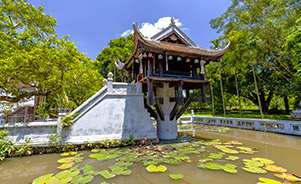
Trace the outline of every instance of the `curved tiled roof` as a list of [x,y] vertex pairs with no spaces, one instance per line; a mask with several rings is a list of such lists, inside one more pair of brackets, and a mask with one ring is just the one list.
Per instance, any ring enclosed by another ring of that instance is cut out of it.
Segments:
[[133,25],[134,35],[134,42],[135,46],[131,55],[128,59],[124,64],[123,66],[117,67],[122,70],[126,68],[131,62],[131,61],[135,56],[138,50],[138,45],[144,49],[146,51],[164,54],[165,53],[166,53],[177,56],[185,57],[202,58],[206,60],[214,61],[218,61],[218,59],[224,55],[228,48],[230,44],[230,41],[224,48],[214,49],[208,49],[196,46],[187,46],[179,44],[172,43],[166,42],[161,42],[149,39],[143,37],[138,27],[138,23],[136,21]]

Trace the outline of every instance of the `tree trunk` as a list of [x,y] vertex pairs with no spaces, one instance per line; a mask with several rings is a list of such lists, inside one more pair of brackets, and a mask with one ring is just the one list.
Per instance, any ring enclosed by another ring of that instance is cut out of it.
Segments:
[[237,77],[235,72],[234,78],[235,76],[235,81],[237,94],[239,106],[240,116],[242,118],[241,103],[239,91]]
[[258,100],[258,102],[260,110],[261,118],[264,119],[263,113],[262,109],[261,102],[258,89],[256,78],[255,74],[254,65],[253,63],[252,65],[252,69],[253,75],[255,86],[256,91]]
[[288,114],[289,112],[289,102],[287,96],[284,96],[285,109],[285,113]]
[[218,67],[219,65],[219,71],[220,81],[221,91],[222,99],[223,107],[224,115],[226,118],[226,110],[224,98],[223,91],[222,79],[221,70],[221,63],[219,63]]
[[214,96],[212,83],[210,83],[211,92],[212,104],[212,115],[215,116],[214,105]]

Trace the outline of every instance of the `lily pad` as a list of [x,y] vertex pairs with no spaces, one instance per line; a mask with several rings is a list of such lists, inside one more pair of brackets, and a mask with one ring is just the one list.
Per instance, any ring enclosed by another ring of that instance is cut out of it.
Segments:
[[57,179],[59,178],[52,177],[51,179],[46,182],[46,184],[66,184],[72,180],[72,177],[61,179]]
[[279,178],[284,180],[284,179],[295,182],[301,182],[301,178],[297,176],[292,174],[283,173],[281,174],[274,174],[275,176]]
[[207,169],[214,170],[221,170],[222,169],[222,165],[216,163],[210,162],[211,163],[206,163],[207,167],[206,165]]
[[260,167],[264,166],[264,164],[260,162],[253,160],[247,159],[243,159],[243,161],[246,166],[255,167]]
[[223,154],[220,154],[212,153],[207,157],[214,159],[221,159],[223,156]]
[[63,164],[57,168],[63,170],[68,169],[72,167],[74,167],[72,166],[76,163],[73,162],[69,162],[71,163],[67,163]]
[[222,166],[222,168],[225,172],[232,173],[232,174],[237,173],[237,170],[235,168],[238,166],[231,164],[224,164],[226,165]]
[[64,171],[62,171],[60,172],[55,175],[56,178],[62,180],[60,179],[64,179],[76,176],[77,175],[81,172],[77,170],[78,171],[74,171],[66,170]]
[[235,156],[230,156],[232,155],[228,156],[227,158],[224,158],[228,160],[234,161],[239,159],[239,157]]
[[183,179],[184,176],[181,174],[171,174],[168,176],[172,179],[176,180]]
[[74,177],[71,182],[73,184],[85,184],[91,182],[94,178],[94,176],[90,175],[85,176],[79,175],[75,177]]
[[168,169],[164,166],[162,165],[160,165],[158,167],[154,165],[149,165],[151,166],[146,167],[146,170],[149,172],[164,172]]
[[268,164],[264,164],[266,165],[262,168],[268,171],[275,172],[283,173],[288,171],[284,168],[274,165]]
[[241,150],[248,151],[253,151],[252,148],[247,147],[243,147],[239,146],[237,147],[235,147]]
[[259,174],[263,174],[267,173],[267,171],[261,168],[255,167],[243,167],[242,169],[248,172],[253,173]]
[[47,174],[39,177],[34,180],[33,180],[32,184],[43,184],[47,182],[53,175],[53,173],[49,174]]
[[178,160],[189,160],[191,158],[188,156],[175,156],[174,158]]
[[214,160],[210,158],[205,157],[207,156],[202,156],[200,160],[198,161],[203,163],[205,162],[212,161]]
[[284,184],[278,181],[266,178],[259,178],[260,182],[256,183],[259,184]]
[[99,172],[101,176],[102,175],[105,179],[109,179],[112,178],[116,176],[115,174],[111,174],[108,170],[104,170]]
[[97,148],[96,149],[92,149],[91,152],[96,153],[104,150],[105,149],[101,149]]
[[72,156],[77,154],[78,153],[74,151],[72,152],[65,152],[59,155],[64,156]]
[[271,160],[270,159],[262,158],[250,158],[253,160],[258,161],[264,164],[272,164],[275,162]]
[[69,163],[74,161],[74,157],[66,157],[68,158],[63,158],[58,160],[57,162],[60,163]]

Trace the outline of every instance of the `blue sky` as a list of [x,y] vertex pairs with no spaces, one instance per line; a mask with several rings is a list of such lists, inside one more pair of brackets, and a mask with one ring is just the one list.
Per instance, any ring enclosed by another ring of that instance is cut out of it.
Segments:
[[86,52],[88,57],[94,60],[104,47],[105,48],[110,39],[114,39],[119,37],[128,30],[132,30],[132,23],[136,20],[144,31],[143,34],[149,34],[169,24],[166,17],[172,17],[176,19],[178,24],[183,31],[199,46],[207,48],[211,46],[210,41],[218,37],[216,30],[211,29],[208,21],[219,16],[226,11],[227,7],[231,4],[231,0],[153,0],[151,1],[141,0],[56,0],[28,0],[28,3],[35,5],[37,7],[40,5],[44,7],[46,13],[57,19],[57,24],[56,31],[59,36],[71,35],[69,39],[75,43],[80,52]]

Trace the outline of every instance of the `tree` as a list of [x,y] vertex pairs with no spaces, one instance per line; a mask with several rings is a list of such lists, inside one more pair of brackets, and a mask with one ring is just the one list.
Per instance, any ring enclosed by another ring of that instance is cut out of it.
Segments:
[[[294,79],[296,75],[296,69],[289,54],[285,53],[283,46],[287,42],[286,35],[288,31],[295,23],[300,14],[301,6],[299,1],[293,0],[275,0],[271,1],[265,0],[232,0],[232,3],[228,10],[219,17],[210,21],[211,26],[224,34],[223,38],[227,38],[231,40],[237,40],[231,45],[234,45],[223,58],[226,62],[223,64],[227,66],[227,57],[231,58],[232,56],[239,55],[239,57],[233,59],[237,62],[242,62],[246,67],[247,72],[244,78],[246,80],[241,89],[241,95],[251,100],[258,105],[258,100],[252,88],[254,81],[251,80],[250,71],[250,64],[254,62],[255,68],[258,78],[259,94],[262,105],[263,111],[267,111],[271,100],[275,94],[287,98],[287,96],[295,93],[297,84]],[[283,85],[290,86],[286,88],[294,90],[283,90]],[[228,70],[226,66],[224,70]],[[227,86],[225,87],[230,90]]]
[[[55,19],[48,15],[45,15],[41,6],[37,9],[23,0],[2,0],[0,3],[0,25],[1,29],[0,36],[0,88],[6,92],[6,95],[0,96],[0,101],[17,102],[24,98],[29,98],[33,96],[44,96],[53,100],[60,94],[66,94],[70,101],[78,105],[99,89],[102,82],[102,77],[93,67],[93,62],[83,54],[78,51],[73,42],[67,40],[68,37],[58,38],[55,32],[54,27],[56,23]],[[29,92],[19,88],[23,85],[35,88],[36,90]]]
[[133,34],[131,34],[126,37],[121,37],[117,39],[113,39],[108,43],[108,47],[104,48],[101,53],[97,56],[96,62],[95,64],[99,71],[99,72],[102,76],[106,76],[108,72],[114,72],[114,80],[117,81],[122,81],[123,77],[127,75],[123,73],[117,69],[116,68],[114,61],[118,59],[122,62],[125,62],[130,56],[132,52],[134,45],[134,38]]

